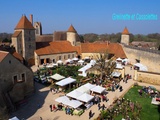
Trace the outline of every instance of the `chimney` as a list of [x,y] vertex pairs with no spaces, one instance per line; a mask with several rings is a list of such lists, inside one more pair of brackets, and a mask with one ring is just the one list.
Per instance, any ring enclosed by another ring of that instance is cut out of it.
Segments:
[[30,14],[30,21],[33,26],[33,16],[34,15]]

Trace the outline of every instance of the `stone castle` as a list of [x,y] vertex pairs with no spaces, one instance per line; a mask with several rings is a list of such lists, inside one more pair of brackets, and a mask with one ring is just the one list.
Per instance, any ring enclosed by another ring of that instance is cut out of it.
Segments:
[[[31,14],[30,19],[30,21],[28,20],[26,16],[22,16],[22,17],[16,26],[15,29],[14,33],[12,37],[12,44],[15,48],[17,52],[23,56],[25,60],[30,61],[35,61],[39,62],[37,65],[43,60],[39,58],[45,58],[44,56],[42,57],[37,55],[36,59],[35,56],[34,52],[38,49],[38,45],[36,44],[40,44],[42,41],[43,43],[43,48],[47,46],[44,46],[44,43],[49,42],[57,41],[62,40],[60,41],[66,40],[70,42],[72,46],[77,46],[77,38],[78,34],[74,27],[71,25],[68,30],[68,31],[59,32],[55,32],[55,34],[53,35],[47,35],[49,36],[42,35],[42,27],[40,22],[35,22],[33,27],[33,17]],[[160,70],[160,61],[159,63],[160,56],[158,52],[156,51],[146,50],[134,47],[129,46],[129,32],[127,28],[128,27],[125,27],[122,33],[121,38],[121,45],[128,59],[129,58],[133,64],[138,60],[142,63],[148,67],[149,71],[155,72],[159,72]],[[80,54],[84,54],[83,51],[82,49],[81,51],[82,46],[79,47],[81,48],[74,48],[77,49],[81,49]],[[59,56],[59,59],[62,59],[62,57],[66,58],[65,54],[64,56]],[[53,59],[57,60],[58,55]],[[68,59],[69,57],[71,55],[68,55]],[[38,39],[41,38],[41,40]],[[76,56],[74,55],[73,55],[74,57]]]

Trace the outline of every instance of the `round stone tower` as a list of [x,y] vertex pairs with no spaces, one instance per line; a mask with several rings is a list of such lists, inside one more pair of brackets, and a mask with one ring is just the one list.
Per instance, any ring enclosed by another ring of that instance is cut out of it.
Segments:
[[127,28],[128,27],[125,27],[122,33],[121,38],[121,43],[127,45],[129,45],[129,32]]
[[67,33],[67,41],[71,42],[72,46],[75,46],[76,44],[76,40],[77,32],[73,26],[71,25],[68,30]]

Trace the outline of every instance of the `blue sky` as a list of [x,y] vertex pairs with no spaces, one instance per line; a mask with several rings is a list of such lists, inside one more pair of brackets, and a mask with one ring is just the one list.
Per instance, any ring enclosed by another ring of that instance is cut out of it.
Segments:
[[[1,0],[0,3],[1,7],[0,8],[0,33],[3,32],[13,33],[16,25],[20,19],[23,13],[29,18],[29,14],[33,14],[33,18],[34,22],[38,21],[42,23],[43,32],[44,34],[48,33],[52,33],[55,31],[66,31],[72,23],[75,28],[79,34],[92,33],[102,34],[107,33],[113,33],[122,32],[125,26],[128,28],[130,33],[137,34],[160,33],[160,1],[158,0],[150,1],[152,0]],[[121,19],[113,20],[113,14],[120,15],[124,15],[128,14],[130,16],[134,14],[146,15],[150,15],[152,14],[157,16],[157,20],[136,20],[138,19],[130,20],[124,20],[126,19],[120,20]]]

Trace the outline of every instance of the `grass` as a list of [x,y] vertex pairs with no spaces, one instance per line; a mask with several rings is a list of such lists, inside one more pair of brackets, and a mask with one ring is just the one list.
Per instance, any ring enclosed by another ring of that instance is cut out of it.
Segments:
[[[142,95],[142,96],[141,98],[138,92],[139,89],[143,89],[142,88],[141,86],[135,86],[133,87],[125,94],[124,98],[127,99],[131,100],[131,101],[140,103],[142,107],[142,109],[140,113],[140,119],[143,120],[160,120],[160,105],[159,107],[155,105],[151,104],[151,102],[152,98],[148,95],[147,96],[144,92]],[[117,116],[116,120],[120,120],[122,117],[122,115],[118,115],[120,116]]]

